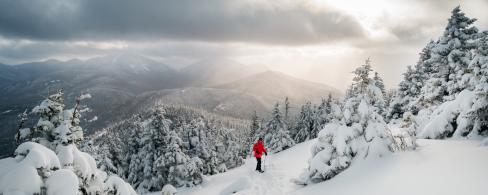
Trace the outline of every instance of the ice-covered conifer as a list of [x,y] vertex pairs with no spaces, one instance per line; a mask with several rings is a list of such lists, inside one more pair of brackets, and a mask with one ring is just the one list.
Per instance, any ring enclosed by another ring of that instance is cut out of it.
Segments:
[[271,152],[279,152],[288,148],[295,144],[292,138],[290,137],[288,129],[282,118],[279,108],[279,104],[276,103],[273,109],[271,118],[266,124],[264,128],[266,129],[266,133],[264,137],[265,142]]
[[302,104],[301,110],[299,116],[297,120],[296,130],[297,134],[295,136],[294,140],[296,143],[300,143],[316,137],[318,132],[314,131],[315,129],[315,121],[316,119],[314,115],[314,111],[313,111],[311,102],[306,102],[303,106]]
[[329,179],[340,173],[351,165],[355,159],[360,158],[380,157],[394,151],[392,145],[394,140],[389,130],[380,113],[379,102],[383,102],[383,93],[375,84],[374,79],[370,77],[371,68],[369,58],[362,66],[357,68],[354,72],[354,81],[347,97],[344,101],[344,105],[342,111],[335,106],[330,114],[334,116],[319,134],[317,141],[312,148],[312,158],[307,171],[303,173],[300,179],[300,183],[317,182]]

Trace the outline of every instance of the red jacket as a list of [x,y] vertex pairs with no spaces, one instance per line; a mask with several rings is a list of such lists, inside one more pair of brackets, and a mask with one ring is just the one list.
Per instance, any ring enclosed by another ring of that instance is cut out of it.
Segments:
[[255,156],[257,158],[261,158],[263,153],[266,153],[266,148],[265,150],[263,142],[258,140],[253,146],[254,157]]

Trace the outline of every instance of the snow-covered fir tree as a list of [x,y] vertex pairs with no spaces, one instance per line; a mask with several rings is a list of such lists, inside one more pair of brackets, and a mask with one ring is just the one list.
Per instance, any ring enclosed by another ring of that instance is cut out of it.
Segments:
[[290,111],[290,102],[288,97],[285,97],[284,104],[284,119],[285,123],[288,123]]
[[477,48],[474,53],[474,57],[468,68],[471,71],[472,77],[469,84],[474,92],[474,96],[473,105],[471,109],[468,114],[468,119],[469,118],[473,121],[473,125],[472,129],[470,133],[471,136],[481,135],[488,136],[488,32],[483,32],[479,37],[476,42],[476,46]]
[[79,96],[76,100],[76,104],[73,109],[65,109],[63,90],[59,90],[56,94],[50,95],[37,106],[32,111],[40,117],[37,123],[33,128],[24,128],[17,137],[24,141],[17,149],[15,153],[15,158],[0,159],[1,169],[2,173],[0,177],[2,184],[0,188],[0,194],[92,194],[118,194],[131,195],[136,194],[131,186],[115,175],[108,177],[106,173],[98,169],[95,161],[93,157],[87,153],[80,151],[77,145],[83,138],[83,133],[82,129],[79,125],[81,114],[83,110],[80,101],[91,97],[89,94]]
[[168,144],[164,137],[169,133],[169,129],[170,121],[165,118],[163,109],[157,109],[151,118],[146,120],[142,122],[143,131],[141,133],[141,138],[139,141],[142,147],[138,151],[137,157],[139,158],[136,162],[140,162],[140,166],[142,166],[142,178],[139,179],[140,183],[136,183],[134,186],[136,187],[138,192],[144,192],[157,190],[161,189],[161,188],[164,183],[164,175],[160,174],[159,175],[161,168],[158,167],[161,161],[160,158],[164,158],[164,154],[162,153],[162,149]]
[[376,87],[380,89],[383,94],[384,97],[386,95],[386,91],[383,79],[379,76],[378,72],[375,72],[374,75],[373,80]]
[[318,129],[317,133],[331,120],[331,116],[330,114],[332,111],[332,107],[334,103],[335,99],[331,96],[333,95],[329,93],[327,99],[322,99],[321,103],[318,107],[315,115],[316,119],[315,121],[316,121],[315,129]]
[[[96,155],[101,167],[108,167],[117,166],[116,172],[128,180],[133,186],[137,186],[138,191],[143,192],[158,190],[165,184],[170,183],[175,186],[187,185],[192,186],[202,182],[202,174],[217,174],[238,166],[242,165],[242,149],[245,141],[239,140],[239,136],[246,137],[244,132],[249,132],[249,122],[227,121],[196,109],[178,106],[156,106],[150,110],[136,115],[130,118],[114,124],[114,126],[106,129],[103,134],[95,135],[91,140],[93,146],[88,147],[99,151],[104,154]],[[167,155],[168,135],[172,135],[173,139],[178,147],[174,147],[169,151],[173,152],[170,156],[174,156],[176,151],[178,157],[171,161],[173,164],[169,163]],[[121,149],[111,151],[106,149],[110,145],[121,145]],[[173,175],[168,174],[170,164],[174,168]],[[238,131],[228,127],[238,127]]]
[[260,119],[256,111],[255,110],[251,118],[251,120],[250,129],[246,137],[246,142],[243,148],[244,152],[243,153],[244,155],[242,156],[247,156],[248,154],[252,154],[252,146],[255,141],[262,135],[260,135],[261,123]]
[[310,162],[309,167],[302,175],[298,182],[302,183],[317,182],[329,179],[333,177],[349,167],[354,160],[359,158],[380,157],[393,152],[394,140],[390,132],[379,111],[377,102],[384,101],[381,89],[376,86],[373,78],[369,78],[372,70],[369,59],[365,63],[354,71],[353,85],[350,88],[349,95],[344,101],[343,109],[334,108],[331,114],[335,118],[332,118],[330,123],[325,126],[323,130],[319,133],[317,141],[312,149],[312,158]]
[[288,129],[285,123],[282,118],[279,108],[279,103],[276,103],[273,109],[271,114],[271,118],[264,127],[266,129],[266,133],[264,137],[265,143],[267,145],[270,152],[279,152],[288,148],[289,148],[295,144],[292,138],[290,137]]
[[219,151],[222,155],[223,164],[224,164],[226,169],[229,168],[237,167],[245,163],[240,153],[241,148],[239,145],[237,141],[237,139],[232,132],[236,130],[224,128],[222,132],[223,132],[223,151]]
[[[167,141],[162,153],[163,155],[158,158],[156,166],[158,170],[158,176],[162,177],[165,184],[171,184],[177,187],[192,184],[197,184],[201,183],[202,178],[200,173],[201,161],[197,158],[191,158],[184,153],[183,153],[181,149],[182,141],[179,136],[174,130],[171,130],[166,133],[164,140]],[[166,179],[163,178],[166,176]]]
[[317,133],[315,130],[316,119],[314,113],[315,115],[311,102],[307,102],[303,105],[302,105],[300,113],[297,120],[296,130],[297,134],[295,136],[294,140],[296,143],[300,143],[316,137]]
[[430,42],[422,51],[418,62],[415,67],[409,68],[401,82],[394,101],[390,107],[390,118],[400,118],[400,124],[411,136],[415,135],[424,138],[436,138],[459,137],[465,136],[470,137],[476,137],[485,134],[486,125],[481,125],[486,118],[485,114],[481,110],[485,109],[486,91],[484,85],[486,68],[483,64],[484,48],[486,44],[486,32],[478,33],[477,28],[473,25],[476,20],[468,17],[461,11],[460,7],[455,7],[443,34],[436,42]]
[[376,71],[373,78],[372,81],[372,82],[377,89],[379,89],[382,95],[382,98],[378,98],[373,101],[374,106],[378,109],[377,112],[380,113],[383,118],[386,118],[387,114],[386,109],[386,104],[385,99],[386,93],[385,86],[383,80]]
[[426,81],[423,91],[420,103],[426,106],[436,106],[447,100],[453,100],[455,95],[464,89],[464,81],[462,77],[470,61],[471,56],[470,51],[474,46],[471,41],[477,34],[478,32],[477,28],[471,25],[477,20],[465,16],[459,6],[454,9],[443,34],[432,49],[431,56],[427,61],[432,65],[432,73],[429,75],[430,79]]

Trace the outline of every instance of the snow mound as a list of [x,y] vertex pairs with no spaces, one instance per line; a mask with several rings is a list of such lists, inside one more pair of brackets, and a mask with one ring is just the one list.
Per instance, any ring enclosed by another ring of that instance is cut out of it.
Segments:
[[488,138],[486,138],[481,142],[481,146],[488,146]]
[[79,182],[77,176],[71,171],[66,169],[62,169],[54,172],[46,181],[47,195],[76,195],[78,192],[78,188]]
[[17,163],[19,164],[14,164],[9,167],[4,167],[9,170],[6,174],[1,175],[0,184],[0,194],[39,194],[42,183],[41,177],[37,174],[37,169],[31,166],[25,164]]
[[251,179],[248,177],[242,177],[237,180],[222,190],[219,195],[226,195],[235,194],[242,191],[249,189],[252,185]]
[[170,184],[165,185],[162,189],[161,194],[162,195],[172,195],[177,193],[177,191],[175,187]]
[[125,182],[120,178],[116,176],[111,176],[107,179],[106,184],[106,191],[108,192],[115,193],[116,191],[116,195],[137,195],[137,194],[128,183]]
[[103,194],[115,192],[114,194],[121,195],[136,195],[131,186],[118,177],[112,175],[105,183],[106,173],[97,169],[95,161],[89,154],[80,151],[73,145],[58,145],[58,155],[46,147],[40,144],[32,142],[25,142],[16,149],[14,158],[10,158],[0,159],[0,194],[37,194],[58,195],[75,195],[81,193],[80,189],[82,186],[88,194]]
[[[433,138],[433,139],[450,137],[451,135],[455,137],[460,137],[469,132],[468,127],[472,125],[473,121],[469,119],[469,112],[474,102],[475,96],[475,92],[468,90],[462,90],[459,94],[454,100],[443,103],[438,108],[433,111],[430,122],[425,126],[419,136],[419,137],[424,138]],[[454,122],[457,123],[457,127],[452,126]]]

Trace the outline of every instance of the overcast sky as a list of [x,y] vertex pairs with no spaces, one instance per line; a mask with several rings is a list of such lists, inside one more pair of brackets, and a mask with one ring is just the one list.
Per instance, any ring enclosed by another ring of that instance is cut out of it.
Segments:
[[437,39],[444,29],[451,10],[459,4],[468,17],[479,18],[476,24],[480,30],[488,30],[488,0],[308,0],[146,0],[140,1],[122,0],[0,0],[0,62],[11,64],[53,58],[64,60],[72,58],[82,58],[122,52],[133,52],[147,56],[175,66],[184,66],[203,59],[214,58],[228,58],[253,66],[263,66],[299,77],[331,85],[343,90],[350,82],[352,70],[363,62],[365,58],[371,57],[374,69],[384,78],[388,87],[395,87],[407,65],[413,65],[417,59],[417,54],[430,39]]

